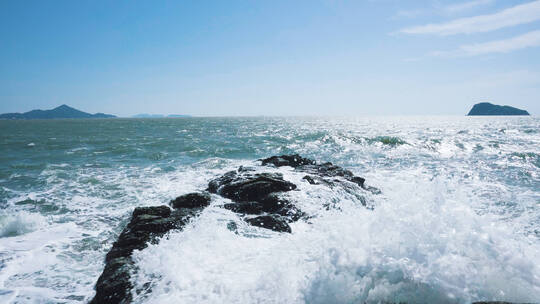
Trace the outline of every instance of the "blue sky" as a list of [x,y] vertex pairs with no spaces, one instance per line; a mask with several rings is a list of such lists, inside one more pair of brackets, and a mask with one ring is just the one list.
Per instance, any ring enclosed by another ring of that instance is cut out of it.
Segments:
[[126,116],[143,113],[214,115],[464,115],[475,102],[488,101],[524,108],[535,115],[540,114],[540,0],[472,0],[446,1],[440,0],[272,1],[28,1],[0,1],[0,112],[22,112],[38,108],[45,109],[67,104],[88,112],[103,112]]

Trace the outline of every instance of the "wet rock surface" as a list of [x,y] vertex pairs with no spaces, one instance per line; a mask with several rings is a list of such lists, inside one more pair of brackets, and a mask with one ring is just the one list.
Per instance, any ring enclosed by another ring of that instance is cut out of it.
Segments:
[[235,201],[243,202],[244,201],[257,201],[272,193],[290,191],[296,189],[296,185],[290,182],[284,180],[282,175],[278,173],[255,173],[242,171],[241,170],[228,172],[222,177],[212,180],[209,184],[208,190],[212,192]]
[[[283,179],[283,175],[279,173],[257,173],[250,169],[240,167],[238,170],[229,172],[209,182],[208,191],[218,194],[233,201],[234,203],[225,204],[223,208],[245,215],[263,215],[264,217],[251,218],[247,218],[246,222],[255,226],[273,230],[279,232],[292,232],[287,222],[297,221],[300,217],[301,213],[292,203],[278,196],[278,194],[294,190],[298,187],[290,182]],[[264,218],[264,221],[255,219]],[[288,218],[280,218],[283,216]]]
[[261,160],[261,164],[264,166],[265,165],[271,164],[277,167],[285,166],[289,166],[295,168],[306,165],[315,165],[316,163],[315,161],[307,158],[304,158],[297,154],[289,155],[274,156]]
[[[289,223],[308,217],[284,194],[297,189],[297,185],[284,179],[282,174],[273,172],[259,172],[251,168],[241,167],[234,171],[230,171],[210,181],[205,192],[196,192],[180,196],[169,202],[170,206],[144,207],[135,208],[129,223],[119,236],[106,256],[104,269],[95,286],[96,294],[90,303],[130,303],[132,299],[132,286],[130,280],[131,275],[137,271],[131,256],[134,250],[146,249],[149,243],[155,243],[172,229],[181,229],[211,203],[211,193],[228,199],[232,201],[221,206],[241,215],[245,222],[253,226],[279,232],[292,233]],[[313,160],[295,154],[276,156],[260,160],[262,165],[278,167],[288,166],[299,172],[308,174],[302,179],[311,184],[332,187],[338,184],[351,191],[357,191],[363,189],[373,192],[374,188],[366,187],[363,178],[356,176],[350,171],[328,162],[319,164]],[[236,223],[230,222],[230,229],[236,231]]]
[[[222,196],[234,201],[223,206],[224,208],[243,215],[246,222],[252,225],[280,232],[291,232],[289,224],[307,216],[282,194],[289,191],[297,189],[296,185],[283,179],[283,175],[279,173],[257,173],[252,169],[241,167],[237,170],[228,172],[221,176],[210,181],[208,187],[208,191]],[[292,167],[296,171],[308,173],[303,179],[313,185],[323,185],[332,187],[338,184],[349,191],[357,191],[358,187],[353,189],[351,183],[363,189],[374,192],[375,188],[366,187],[364,178],[356,176],[350,171],[328,162],[319,164],[314,160],[302,157],[298,154],[275,156],[260,160],[262,166],[282,167],[287,166]],[[253,219],[252,215],[260,215]]]
[[[131,256],[134,250],[140,250],[146,248],[149,243],[155,243],[169,231],[172,229],[181,229],[190,219],[198,214],[203,208],[209,204],[210,195],[196,193],[189,195],[180,197],[170,203],[174,207],[178,207],[178,201],[187,202],[183,207],[172,210],[167,206],[147,207],[139,207],[134,209],[131,219],[126,227],[121,233],[106,256],[104,269],[95,286],[96,294],[90,302],[91,304],[106,303],[130,303],[132,286],[130,279],[132,273],[137,271]],[[206,202],[206,205],[202,204],[196,204],[193,202]]]
[[365,179],[355,175],[349,170],[345,169],[330,162],[326,162],[320,164],[313,160],[301,156],[297,154],[276,156],[260,160],[262,165],[272,165],[276,167],[289,166],[295,169],[295,171],[304,172],[308,174],[303,179],[307,182],[313,185],[324,185],[332,187],[338,184],[347,187],[343,182],[349,182],[357,185],[363,189],[375,194],[379,194],[380,190],[376,188],[365,185]]
[[176,209],[181,208],[203,208],[208,206],[211,201],[211,196],[207,193],[190,193],[185,195],[180,196],[170,202],[171,207]]
[[260,216],[254,218],[250,218],[245,221],[252,225],[268,229],[279,232],[286,232],[291,233],[291,229],[286,220],[280,216],[272,215],[266,215]]
[[319,164],[313,160],[304,158],[297,154],[292,155],[275,156],[261,160],[261,165],[273,165],[276,167],[289,166],[294,168],[298,171],[309,173],[311,175],[306,175],[305,179],[312,184],[320,184],[320,181],[326,178],[339,177],[356,184],[363,188],[364,186],[365,179],[354,175],[351,171],[335,165],[330,162]]

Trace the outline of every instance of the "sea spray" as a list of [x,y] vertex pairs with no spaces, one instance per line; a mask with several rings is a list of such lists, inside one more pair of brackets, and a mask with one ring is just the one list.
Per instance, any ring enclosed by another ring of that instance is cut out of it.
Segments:
[[527,241],[525,237],[512,235],[512,230],[494,217],[480,216],[470,207],[471,203],[452,180],[436,179],[432,181],[416,172],[408,172],[403,175],[415,175],[413,180],[389,181],[394,187],[386,188],[385,192],[393,193],[380,198],[372,211],[346,198],[339,202],[339,207],[328,210],[321,205],[321,201],[335,200],[331,191],[306,200],[320,208],[318,215],[307,223],[293,224],[293,236],[254,231],[250,228],[242,226],[239,233],[230,232],[225,224],[236,217],[218,208],[209,209],[185,231],[173,234],[161,243],[135,254],[141,271],[133,282],[140,284],[152,282],[152,296],[139,299],[145,303],[159,303],[181,298],[191,302],[216,303],[220,302],[241,303],[245,300],[274,303],[375,303],[379,302],[450,303],[468,303],[475,300],[497,298],[512,301],[533,301],[540,296],[540,288],[537,283],[540,269],[533,261],[540,259],[540,247],[536,245],[524,251],[521,244]]
[[0,213],[0,237],[9,237],[21,235],[35,230],[41,227],[43,228],[46,222],[43,216],[37,214],[33,214],[23,211],[21,211],[14,214]]

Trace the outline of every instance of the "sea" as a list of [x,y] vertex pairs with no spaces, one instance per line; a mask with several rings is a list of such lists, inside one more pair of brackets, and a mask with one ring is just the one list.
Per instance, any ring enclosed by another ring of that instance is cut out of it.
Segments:
[[[468,117],[464,116],[374,117],[217,117],[207,118],[28,120],[0,121],[0,303],[86,303],[94,296],[94,285],[103,269],[105,255],[130,218],[134,207],[163,205],[182,194],[205,189],[209,180],[240,166],[259,166],[258,158],[294,153],[323,162],[332,162],[366,179],[366,184],[380,189],[380,194],[365,192],[352,195],[339,190],[302,182],[302,176],[289,167],[274,168],[299,187],[293,194],[301,209],[311,217],[291,224],[292,233],[281,233],[246,225],[239,215],[220,207],[228,200],[214,195],[212,204],[182,230],[169,232],[160,242],[132,254],[138,271],[131,278],[136,289],[151,284],[151,293],[134,297],[133,303],[469,303],[481,300],[540,302],[540,117]],[[232,221],[239,224],[235,232],[227,225]]]

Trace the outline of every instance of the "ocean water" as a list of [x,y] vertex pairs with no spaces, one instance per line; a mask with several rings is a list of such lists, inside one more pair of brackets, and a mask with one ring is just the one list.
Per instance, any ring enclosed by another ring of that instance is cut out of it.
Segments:
[[[366,183],[381,190],[382,194],[359,193],[355,195],[301,182],[301,175],[286,167],[274,169],[299,186],[300,191],[290,192],[291,199],[314,218],[292,224],[293,234],[282,234],[245,225],[237,215],[220,207],[227,200],[215,196],[212,205],[182,231],[171,232],[158,244],[133,253],[139,270],[132,281],[138,287],[150,281],[152,293],[135,296],[135,303],[360,303],[397,302],[422,303],[469,303],[476,300],[502,300],[518,302],[540,302],[540,119],[535,117],[370,117],[348,118],[239,118],[127,119],[29,121],[0,121],[0,303],[85,303],[94,296],[93,287],[103,268],[105,255],[137,206],[161,205],[182,194],[205,188],[209,179],[241,165],[256,165],[258,158],[294,152],[320,161],[330,161],[366,178]],[[237,223],[239,229],[235,233],[226,227],[231,220]],[[363,200],[374,208],[362,207]]]

